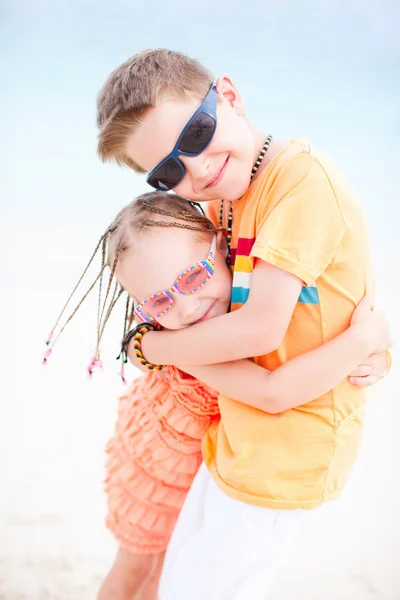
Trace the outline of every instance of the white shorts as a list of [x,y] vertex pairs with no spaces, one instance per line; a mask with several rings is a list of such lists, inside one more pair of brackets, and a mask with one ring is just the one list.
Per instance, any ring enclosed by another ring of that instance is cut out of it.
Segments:
[[181,512],[168,548],[161,580],[159,595],[160,600],[266,600],[272,582],[290,552],[304,517],[315,511],[295,510],[273,510],[250,505],[226,496],[217,486],[203,462],[196,476]]

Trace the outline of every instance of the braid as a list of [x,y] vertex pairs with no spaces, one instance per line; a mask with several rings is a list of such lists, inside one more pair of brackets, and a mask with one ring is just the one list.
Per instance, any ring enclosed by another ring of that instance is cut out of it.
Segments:
[[108,297],[114,277],[115,272],[119,257],[120,251],[117,251],[109,278],[106,292],[104,300],[102,309],[100,315],[98,330],[98,341],[100,334],[102,321],[105,310]]
[[[199,211],[196,209],[197,214],[192,213],[186,210],[182,210],[178,212],[172,212],[153,205],[146,201],[142,204],[146,206],[147,211],[155,214],[159,214],[165,216],[171,217],[175,219],[179,219],[190,222],[194,222],[205,225],[208,229],[212,225],[209,219],[205,216],[198,215]],[[202,210],[199,204],[195,203],[191,203],[190,206],[198,207]]]
[[108,306],[107,311],[99,332],[98,344],[100,344],[106,325],[111,315],[113,309],[121,296],[125,291],[120,285],[118,281],[116,282],[113,294]]
[[128,312],[128,317],[126,325],[127,330],[128,328],[129,330],[134,320],[135,312],[135,304],[134,299],[129,296],[128,295],[128,300],[130,300],[131,304],[130,309]]
[[[73,289],[59,314],[53,327],[46,341],[47,348],[43,360],[43,364],[46,364],[56,343],[65,329],[96,285],[100,281],[99,309],[100,308],[100,302],[102,282],[104,271],[107,266],[105,259],[107,241],[109,234],[109,229],[104,233],[100,238],[86,266]],[[82,282],[99,250],[100,246],[102,246],[102,261],[100,270],[92,283],[56,335],[55,334],[57,328],[64,314],[79,286]],[[98,311],[98,324],[99,322],[99,310]]]
[[[88,367],[89,376],[91,376],[95,368],[102,370],[103,366],[100,356],[100,344],[105,328],[113,309],[124,291],[117,280],[107,308],[107,302],[114,277],[116,268],[118,261],[120,250],[117,250],[114,262],[109,278],[106,292],[99,318],[98,317],[97,338],[95,352]],[[101,294],[98,298],[100,303]]]
[[105,240],[108,234],[108,229],[104,235],[100,238],[88,262],[86,267],[81,275],[72,291],[60,312],[52,329],[46,344],[49,345],[52,338],[55,330],[59,323],[62,317],[72,298],[83,279],[86,274],[96,255],[103,240]]
[[[122,210],[100,238],[85,268],[64,305],[46,342],[47,348],[43,362],[45,365],[55,344],[65,329],[95,286],[99,283],[97,306],[97,331],[95,352],[88,367],[90,377],[96,368],[102,369],[102,363],[100,357],[100,345],[105,329],[113,310],[121,296],[126,292],[119,283],[115,275],[117,267],[122,255],[132,246],[131,233],[153,227],[180,228],[194,231],[215,233],[217,228],[207,219],[201,206],[197,203],[188,201],[174,194],[159,192],[150,192],[139,197]],[[55,337],[54,334],[66,310],[88,271],[99,251],[101,246],[101,265],[98,274]],[[134,299],[127,294],[124,315],[123,338],[134,322],[135,310]],[[110,269],[110,273],[103,301],[103,279],[106,267]],[[124,372],[124,363],[122,363],[121,374],[122,381],[126,383]],[[159,215],[169,220],[158,220],[152,215]],[[109,293],[115,280],[113,292]]]
[[211,222],[209,222],[209,225],[206,230],[205,227],[198,226],[180,223],[171,221],[171,222],[158,221],[152,220],[145,220],[141,222],[142,228],[151,227],[179,228],[191,230],[196,231],[208,231],[215,232],[215,229]]
[[[124,322],[122,340],[121,344],[122,344],[127,332],[131,325],[134,317],[134,302],[128,294],[126,304]],[[126,354],[122,353],[116,358],[121,360],[121,365],[120,376],[124,384],[126,384],[125,373],[124,365],[127,360]],[[132,306],[130,311],[130,305],[132,301]]]
[[[103,274],[100,279],[99,288],[98,302],[97,313],[97,329],[99,330],[101,318],[100,320],[100,313],[101,301],[103,282]],[[103,270],[106,263],[106,253],[107,237],[104,237],[102,245],[101,268]]]
[[128,327],[129,312],[129,308],[131,299],[129,295],[128,294],[126,304],[124,321],[123,334],[122,339],[124,339],[126,332],[129,326]]
[[52,347],[53,347],[60,336],[68,324],[73,318],[76,314],[96,284],[102,276],[104,271],[100,271],[96,278],[91,285],[88,290],[83,296],[81,300],[77,305],[63,325],[60,330],[53,342]]

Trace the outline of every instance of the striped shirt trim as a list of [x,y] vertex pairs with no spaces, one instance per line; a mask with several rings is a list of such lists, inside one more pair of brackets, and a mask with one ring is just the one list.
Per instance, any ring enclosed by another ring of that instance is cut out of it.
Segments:
[[[316,287],[309,287],[303,286],[298,301],[298,303],[314,305],[318,305],[320,304],[318,291]],[[232,288],[232,293],[231,300],[232,304],[244,304],[248,299],[250,290],[249,287],[237,286]],[[247,275],[246,273],[241,275]]]
[[233,282],[232,287],[235,288],[235,287],[250,288],[252,272],[249,272],[235,271],[233,278]]
[[248,256],[250,256],[255,240],[254,236],[253,238],[239,238],[238,243],[238,245],[236,251],[237,255]]
[[[235,271],[234,275],[231,300],[232,304],[244,303],[248,300],[251,282],[251,273],[239,272]],[[314,305],[319,305],[320,303],[318,289],[314,284],[310,286],[303,286],[298,299],[298,303]]]
[[238,287],[234,287],[233,289],[232,287],[231,303],[234,304],[245,304],[248,299],[250,290],[248,289],[250,288]]
[[318,290],[316,286],[310,285],[312,286],[303,286],[298,300],[298,303],[319,305],[320,303],[319,297]]
[[239,238],[237,248],[231,248],[230,255],[231,260],[231,264],[235,264],[236,257],[242,256],[249,257],[251,253],[253,246],[255,242],[255,238]]

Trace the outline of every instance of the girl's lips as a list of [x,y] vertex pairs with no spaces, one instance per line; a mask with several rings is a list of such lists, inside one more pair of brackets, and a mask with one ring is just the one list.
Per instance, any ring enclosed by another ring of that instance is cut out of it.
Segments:
[[212,187],[213,187],[219,183],[222,178],[224,174],[229,160],[229,156],[228,156],[217,175],[212,179],[210,183],[208,183],[205,189]]
[[210,313],[215,304],[215,301],[209,308],[203,316],[194,323],[197,323],[202,322],[206,320],[210,317]]

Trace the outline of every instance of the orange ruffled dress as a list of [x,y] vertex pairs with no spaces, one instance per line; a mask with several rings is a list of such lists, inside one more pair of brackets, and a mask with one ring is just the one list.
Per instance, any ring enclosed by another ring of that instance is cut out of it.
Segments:
[[133,553],[140,554],[158,553],[166,549],[181,508],[194,477],[202,461],[201,440],[213,421],[219,419],[217,394],[195,379],[182,373],[174,367],[169,367],[161,372],[153,371],[145,374],[133,382],[119,401],[118,416],[114,436],[107,445],[107,454],[105,487],[108,503],[107,525],[122,547]]

